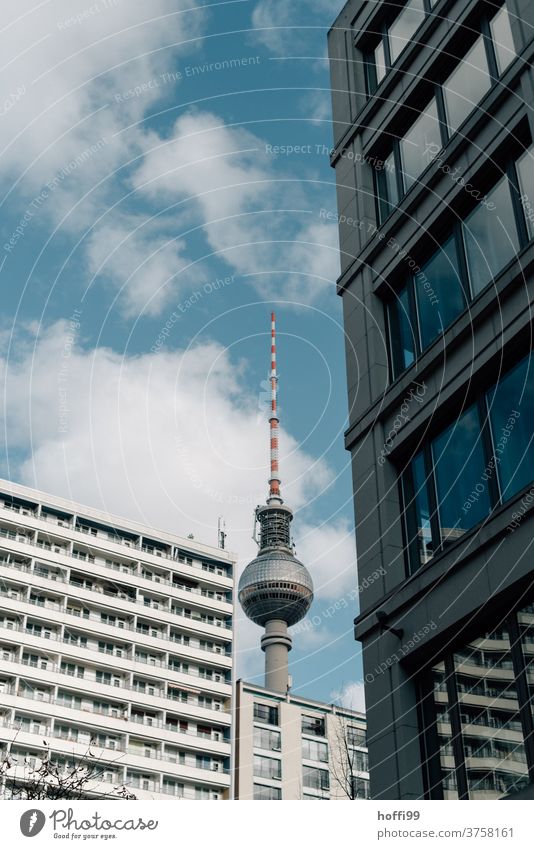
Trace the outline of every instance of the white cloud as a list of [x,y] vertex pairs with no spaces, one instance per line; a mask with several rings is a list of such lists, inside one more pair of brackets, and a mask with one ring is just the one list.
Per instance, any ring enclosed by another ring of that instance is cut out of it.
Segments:
[[154,316],[160,314],[166,305],[174,299],[179,284],[183,284],[187,277],[179,275],[187,265],[185,241],[168,236],[150,221],[140,216],[114,214],[105,224],[93,230],[87,244],[88,271],[95,276],[104,275],[117,289],[122,299],[123,312],[129,317],[136,317],[142,312]]
[[255,6],[252,16],[252,23],[256,30],[254,37],[257,42],[263,45],[272,52],[280,56],[298,54],[310,37],[303,22],[309,26],[317,24],[319,19],[324,26],[326,35],[326,28],[331,25],[342,7],[338,0],[314,0],[313,4],[296,2],[290,3],[285,0],[260,0]]
[[[311,197],[316,187],[307,192],[306,179],[297,184],[288,169],[279,165],[275,168],[265,142],[245,129],[228,127],[217,115],[195,111],[176,120],[171,138],[163,140],[151,134],[143,162],[134,178],[138,191],[159,202],[162,198],[190,203],[200,210],[206,237],[211,248],[239,274],[252,275],[258,289],[272,297],[279,294],[288,300],[310,303],[320,298],[330,289],[339,271],[337,232],[336,226],[319,220]],[[283,278],[283,283],[273,282],[273,274]]]
[[[118,164],[122,164],[129,148],[131,133],[115,137],[125,124],[139,119],[149,103],[161,96],[162,86],[157,84],[158,73],[172,70],[172,53],[165,48],[198,32],[204,14],[194,10],[184,14],[183,10],[193,6],[189,1],[152,0],[150,5],[120,1],[98,0],[91,5],[84,0],[54,0],[53,4],[29,0],[22,5],[19,0],[5,0],[2,4],[2,27],[0,33],[0,49],[3,64],[0,102],[4,104],[3,127],[0,155],[0,173],[12,180],[26,172],[25,183],[39,188],[91,144],[104,137],[108,143],[92,161],[90,168],[81,169],[77,177],[87,187]],[[124,91],[156,80],[140,97],[115,98]]]
[[342,686],[340,690],[333,691],[331,694],[332,701],[353,710],[365,712],[365,694],[363,681],[352,682]]

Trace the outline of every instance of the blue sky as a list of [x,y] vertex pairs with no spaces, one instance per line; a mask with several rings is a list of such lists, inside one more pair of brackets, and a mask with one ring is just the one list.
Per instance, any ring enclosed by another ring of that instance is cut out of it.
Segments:
[[[1,458],[3,476],[215,544],[217,516],[225,516],[229,548],[237,552],[243,565],[255,554],[251,534],[253,507],[267,496],[268,432],[265,397],[271,308],[278,318],[283,493],[295,510],[294,531],[298,552],[313,574],[317,597],[308,623],[295,637],[291,663],[295,691],[327,700],[345,689],[350,703],[361,704],[359,650],[352,637],[356,579],[349,457],[343,448],[346,402],[341,304],[333,285],[338,272],[336,227],[323,213],[335,210],[334,175],[327,160],[331,139],[326,33],[341,4],[327,0],[314,3],[255,0],[194,5],[190,0],[152,0],[149,6],[118,0],[7,1],[3,3],[0,179],[2,202],[0,242],[1,325],[4,445]],[[238,618],[238,673],[259,682],[263,671],[259,628]]]

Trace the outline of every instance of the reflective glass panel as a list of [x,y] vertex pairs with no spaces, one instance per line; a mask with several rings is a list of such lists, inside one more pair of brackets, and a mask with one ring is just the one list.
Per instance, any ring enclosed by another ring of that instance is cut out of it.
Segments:
[[487,201],[478,205],[462,225],[471,286],[473,295],[478,294],[516,254],[519,248],[519,244],[508,178],[504,177],[487,196]]
[[410,311],[408,290],[405,286],[388,306],[389,317],[393,373],[394,379],[414,362],[416,354],[415,326],[410,317]]
[[443,88],[447,117],[447,123],[451,133],[456,130],[489,89],[491,84],[484,41],[481,36],[459,65],[452,73],[444,84]]
[[527,357],[510,372],[505,375],[487,396],[494,450],[502,500],[505,501],[524,488],[534,480],[534,435],[533,431],[534,413],[534,365],[531,357]]
[[441,149],[441,136],[436,103],[433,99],[412,126],[400,142],[402,163],[402,171],[405,192],[411,187]]
[[491,32],[494,46],[499,74],[502,74],[515,57],[516,55],[509,18],[506,6],[503,6],[501,10],[494,16],[490,23]]
[[[433,548],[430,521],[430,513],[424,459],[423,453],[419,453],[412,462],[410,470],[403,478],[404,497],[407,513],[407,524],[408,542],[410,553],[410,571],[413,572],[426,563],[433,555]],[[407,478],[411,471],[411,481]]]
[[421,269],[414,279],[418,308],[422,349],[429,345],[463,310],[465,306],[465,300],[462,286],[460,280],[456,243],[455,238],[450,238]]
[[414,34],[424,19],[425,13],[423,0],[409,0],[406,5],[389,28],[388,32],[391,58],[393,64],[410,42]]
[[435,473],[441,540],[445,544],[452,542],[488,515],[490,508],[488,481],[484,479],[485,471],[485,462],[480,431],[480,423],[477,409],[474,405],[432,442],[432,450]]

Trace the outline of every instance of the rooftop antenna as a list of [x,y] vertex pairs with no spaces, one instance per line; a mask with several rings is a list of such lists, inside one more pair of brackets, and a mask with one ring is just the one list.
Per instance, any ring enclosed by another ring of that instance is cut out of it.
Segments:
[[226,526],[224,518],[221,515],[218,519],[218,547],[224,551],[225,547],[226,539],[227,535],[225,531]]
[[270,374],[271,392],[270,439],[270,467],[269,496],[267,500],[267,504],[276,503],[274,502],[283,503],[280,493],[279,460],[279,421],[277,407],[277,383],[278,385],[276,350],[276,324],[275,313],[271,312],[271,370]]

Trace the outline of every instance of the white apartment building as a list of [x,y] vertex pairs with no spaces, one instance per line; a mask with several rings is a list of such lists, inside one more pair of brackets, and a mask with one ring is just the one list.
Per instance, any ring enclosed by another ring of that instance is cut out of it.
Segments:
[[235,798],[241,800],[344,800],[369,798],[369,781],[365,714],[294,695],[290,693],[286,695],[238,680],[236,685],[235,704],[235,759],[234,790]]
[[87,792],[103,797],[123,786],[140,799],[226,799],[230,792],[232,631],[234,559],[226,551],[168,534],[5,481],[0,481],[0,747],[14,762],[0,791],[9,798],[9,782],[42,757],[44,741],[61,767],[88,756],[101,767],[97,781],[92,782]]

